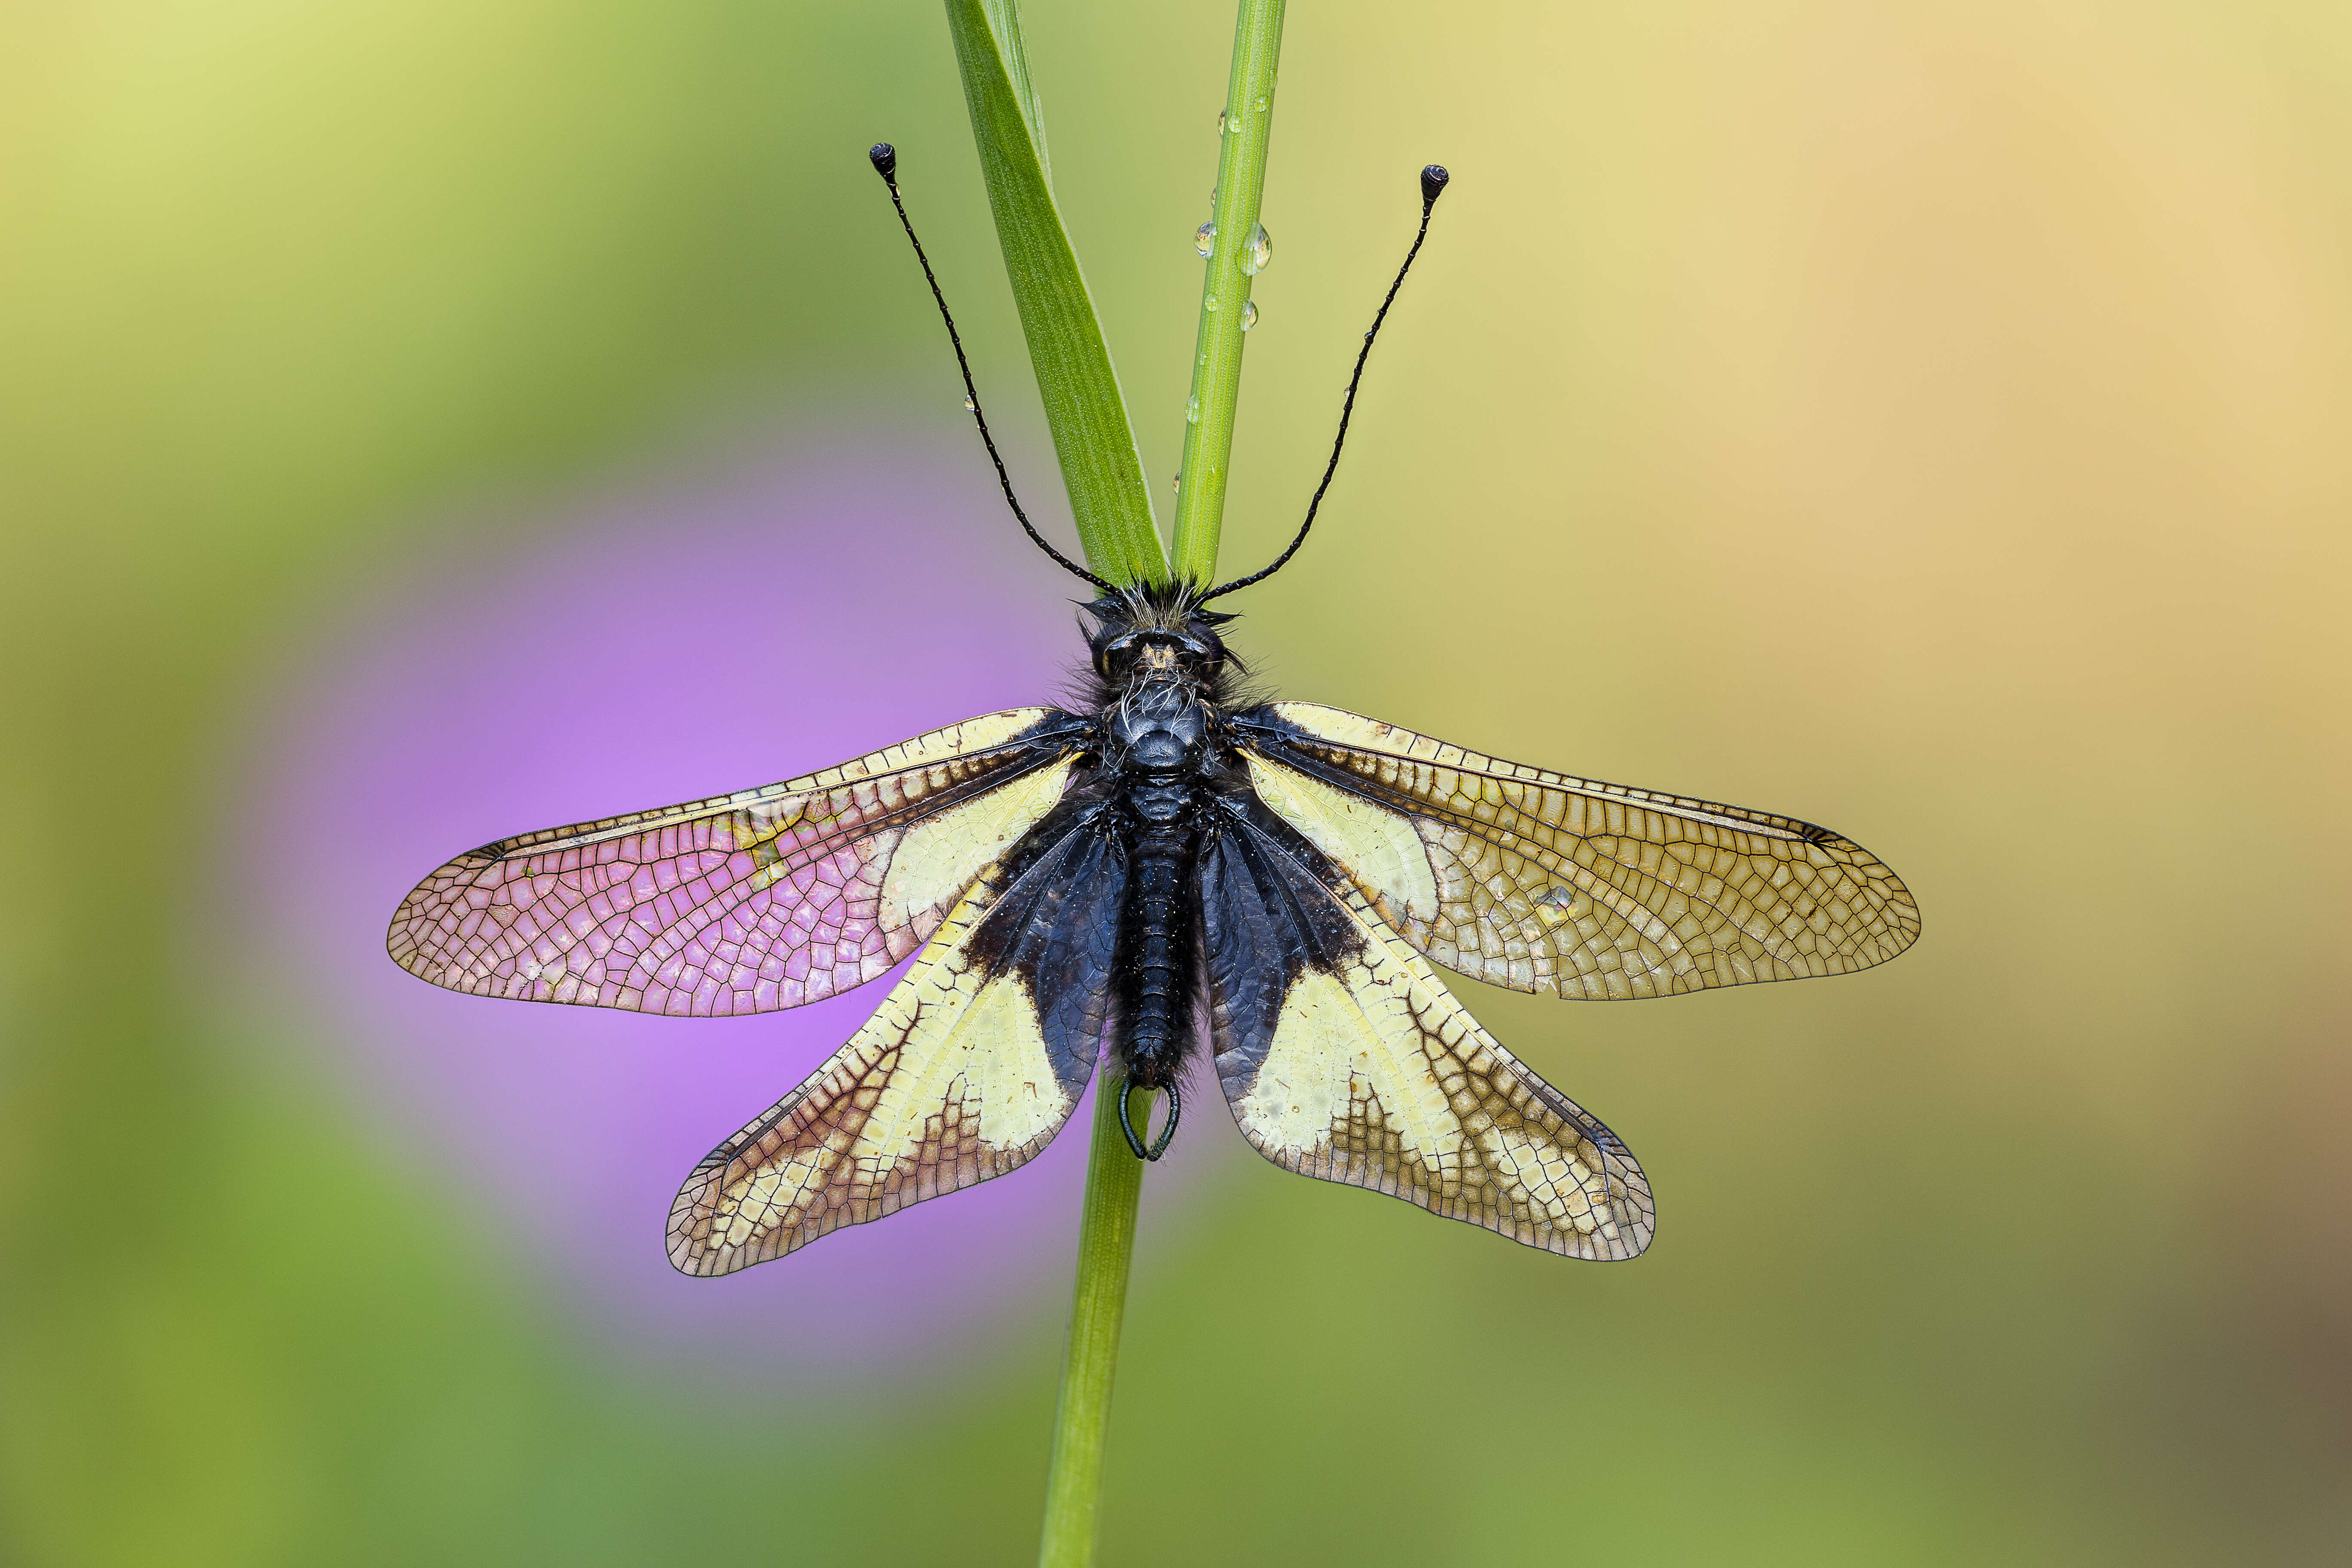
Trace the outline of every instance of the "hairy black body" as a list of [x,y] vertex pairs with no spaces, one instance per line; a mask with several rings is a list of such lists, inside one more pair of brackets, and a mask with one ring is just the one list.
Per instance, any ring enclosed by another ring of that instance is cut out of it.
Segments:
[[1248,787],[1224,731],[1228,657],[1214,626],[1227,618],[1202,614],[1181,595],[1132,594],[1105,596],[1088,607],[1097,625],[1090,640],[1094,677],[1094,763],[1102,806],[1097,829],[1115,843],[1128,870],[1114,967],[1113,1049],[1130,1084],[1165,1093],[1171,1101],[1164,1127],[1149,1147],[1131,1125],[1127,1134],[1138,1153],[1158,1158],[1181,1118],[1182,1071],[1196,1040],[1194,1002],[1199,994],[1200,912],[1194,889],[1205,841],[1216,832],[1215,797]]

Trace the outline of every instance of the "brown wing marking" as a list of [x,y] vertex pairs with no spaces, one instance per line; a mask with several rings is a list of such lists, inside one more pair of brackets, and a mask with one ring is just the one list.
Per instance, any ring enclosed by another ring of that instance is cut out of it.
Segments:
[[1385,723],[1314,704],[1282,702],[1237,717],[1258,796],[1348,872],[1411,945],[1459,973],[1520,990],[1586,999],[1643,997],[1758,982],[1851,973],[1887,960],[1916,940],[1921,921],[1910,892],[1889,868],[1857,844],[1805,822],[1744,808],[1583,780],[1487,757]]
[[1076,721],[1047,709],[1024,709],[966,721],[824,772],[755,790],[509,838],[457,858],[415,887],[394,915],[387,942],[393,958],[422,979],[467,994],[692,1016],[764,1012],[809,1003],[875,978],[916,950],[978,874],[1054,806],[1066,780]]
[[[1640,1164],[1607,1127],[1527,1068],[1487,1034],[1357,890],[1329,891],[1285,856],[1279,892],[1269,888],[1262,908],[1227,915],[1238,940],[1228,945],[1211,932],[1208,1005],[1221,1082],[1242,1132],[1271,1162],[1305,1175],[1382,1192],[1545,1250],[1587,1259],[1628,1259],[1645,1248],[1654,1229],[1654,1207]],[[1289,971],[1278,1006],[1263,1015],[1252,1004],[1255,980],[1268,963]],[[1276,858],[1260,854],[1255,872],[1218,875],[1225,889],[1265,885]]]

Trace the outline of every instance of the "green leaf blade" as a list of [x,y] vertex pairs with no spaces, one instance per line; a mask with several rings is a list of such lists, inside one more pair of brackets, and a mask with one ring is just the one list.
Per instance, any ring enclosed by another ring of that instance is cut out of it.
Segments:
[[1141,458],[1096,309],[1053,195],[1037,104],[1020,43],[1017,12],[1011,0],[947,0],[947,11],[989,197],[1014,297],[1085,555],[1093,571],[1118,585],[1166,581],[1170,570],[1154,520]]

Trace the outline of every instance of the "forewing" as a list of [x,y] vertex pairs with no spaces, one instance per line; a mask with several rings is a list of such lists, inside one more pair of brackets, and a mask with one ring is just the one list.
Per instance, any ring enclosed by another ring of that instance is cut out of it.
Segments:
[[1066,811],[1039,826],[1018,866],[990,868],[949,916],[913,968],[887,994],[874,1017],[810,1079],[704,1159],[680,1190],[668,1226],[670,1258],[681,1272],[720,1275],[783,1255],[840,1226],[877,1219],[916,1202],[976,1184],[1027,1162],[1059,1131],[1084,1090],[1104,1034],[1124,873],[1111,840],[1091,827],[1089,813]]
[[1080,721],[1049,709],[1024,709],[964,721],[816,774],[734,795],[508,838],[458,857],[417,885],[394,915],[388,941],[393,958],[421,979],[468,994],[688,1016],[719,1016],[793,1007],[874,979],[917,949],[981,872],[1051,810],[1063,794]]
[[1910,892],[1889,868],[1861,847],[1824,828],[1771,814],[1575,778],[1483,756],[1388,724],[1312,704],[1280,702],[1235,716],[1254,784],[1264,801],[1348,872],[1409,944],[1447,967],[1501,986],[1577,998],[1615,999],[1858,971],[1891,958],[1916,939],[1921,921]]
[[1269,1161],[1302,1174],[1382,1192],[1545,1250],[1588,1259],[1628,1259],[1647,1247],[1654,1224],[1652,1197],[1638,1163],[1608,1128],[1535,1075],[1490,1037],[1354,887],[1328,888],[1312,857],[1241,811],[1204,856],[1201,871],[1209,1025],[1221,1084],[1244,1134]]

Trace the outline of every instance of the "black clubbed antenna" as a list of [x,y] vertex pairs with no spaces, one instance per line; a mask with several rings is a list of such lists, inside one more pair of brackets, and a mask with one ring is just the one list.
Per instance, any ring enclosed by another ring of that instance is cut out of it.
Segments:
[[1321,501],[1334,476],[1348,430],[1357,393],[1371,347],[1407,273],[1425,240],[1433,206],[1451,177],[1443,165],[1430,164],[1419,174],[1423,208],[1418,232],[1362,343],[1348,388],[1331,456],[1297,536],[1275,562],[1257,573],[1208,590],[1196,601],[1197,605],[1262,581],[1283,567],[1301,547],[1314,521]]
[[955,325],[929,259],[911,225],[896,183],[897,153],[890,142],[874,144],[868,154],[873,166],[884,181],[904,230],[917,256],[950,338],[967,393],[965,405],[971,413],[998,476],[1006,501],[1029,538],[1055,562],[1106,594],[1116,594],[1115,585],[1066,557],[1047,542],[1032,524],[1017,499],[981,409],[970,367]]

